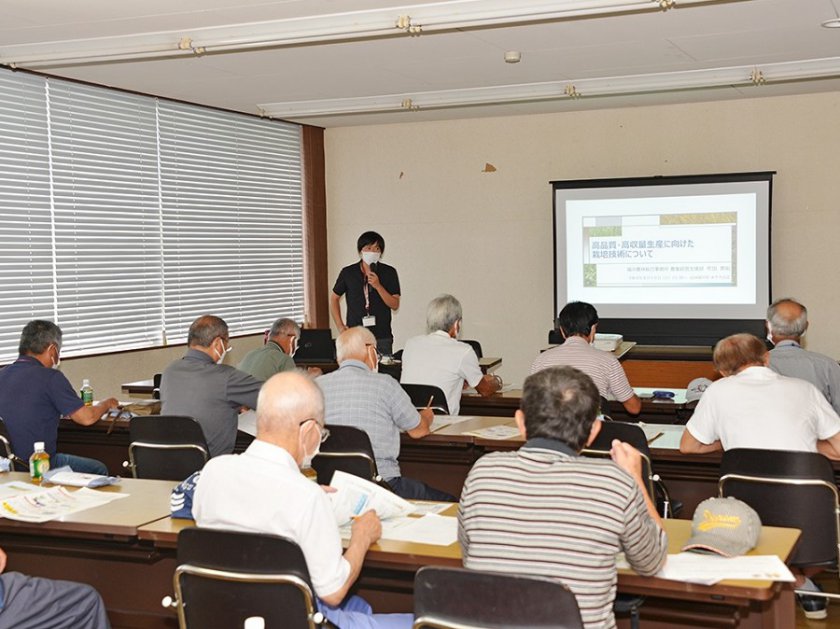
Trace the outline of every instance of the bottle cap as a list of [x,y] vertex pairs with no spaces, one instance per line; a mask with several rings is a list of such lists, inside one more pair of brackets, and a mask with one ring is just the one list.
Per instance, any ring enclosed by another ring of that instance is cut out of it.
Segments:
[[82,385],[83,387],[88,386],[90,385],[89,380],[90,379],[83,379]]
[[35,442],[34,445],[34,450],[44,450],[45,448],[45,442]]

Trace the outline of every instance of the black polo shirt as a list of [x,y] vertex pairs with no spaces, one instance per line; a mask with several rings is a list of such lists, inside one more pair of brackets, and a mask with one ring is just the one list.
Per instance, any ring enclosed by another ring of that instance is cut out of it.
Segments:
[[[366,281],[366,276],[362,273],[361,262],[357,262],[342,269],[333,288],[333,292],[339,296],[346,295],[347,312],[346,317],[346,326],[351,327],[362,325],[362,319],[366,316],[364,288]],[[390,339],[394,337],[391,328],[392,311],[382,300],[379,294],[374,288],[369,287],[369,314],[376,317],[376,325],[370,328],[376,339]],[[373,271],[378,275],[381,284],[390,295],[400,295],[400,286],[396,268],[378,261]]]

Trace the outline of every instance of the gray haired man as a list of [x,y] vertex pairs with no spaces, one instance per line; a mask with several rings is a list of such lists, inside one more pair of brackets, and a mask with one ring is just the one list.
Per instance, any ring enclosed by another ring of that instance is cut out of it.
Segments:
[[293,357],[297,349],[298,341],[300,337],[300,327],[294,320],[287,318],[279,318],[271,325],[266,342],[263,346],[248,352],[237,366],[237,368],[259,380],[265,381],[277,373],[294,370],[296,366]]
[[457,415],[460,409],[461,393],[465,383],[474,388],[481,396],[490,396],[501,388],[501,380],[496,376],[482,374],[476,354],[470,346],[457,340],[461,330],[463,316],[460,302],[453,295],[444,294],[432,300],[427,309],[427,334],[408,339],[403,353],[401,383],[434,385],[440,388],[446,396],[450,414]]
[[770,360],[769,367],[781,375],[802,379],[811,383],[822,393],[838,414],[840,414],[840,367],[836,360],[822,354],[806,350],[800,345],[808,327],[808,316],[806,307],[792,299],[786,298],[775,301],[767,310],[767,323],[768,339],[776,346],[769,352]]

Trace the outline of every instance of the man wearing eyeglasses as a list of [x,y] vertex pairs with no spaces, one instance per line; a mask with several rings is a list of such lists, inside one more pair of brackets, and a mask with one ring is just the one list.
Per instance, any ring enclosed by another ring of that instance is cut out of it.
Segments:
[[328,435],[324,425],[324,401],[321,392],[309,377],[299,372],[284,372],[269,379],[262,388],[257,406],[257,434],[255,440],[242,455],[221,456],[208,462],[202,471],[195,490],[192,512],[198,526],[279,535],[290,538],[301,547],[320,609],[331,622],[343,629],[380,628],[410,628],[413,620],[410,614],[373,615],[369,605],[357,596],[346,597],[358,576],[367,550],[381,536],[381,524],[375,512],[367,512],[353,522],[348,549],[343,552],[338,528],[325,490],[301,474],[299,468],[311,461]]
[[296,366],[293,357],[297,349],[300,336],[300,327],[293,319],[281,318],[274,321],[268,333],[268,337],[264,345],[249,352],[236,367],[240,370],[249,374],[259,380],[265,381],[277,373],[294,370]]
[[242,407],[255,408],[258,394],[263,382],[222,362],[231,350],[228,327],[223,319],[210,315],[204,315],[193,321],[188,334],[188,350],[182,358],[171,363],[163,373],[160,387],[162,407],[162,414],[187,416],[195,418],[201,426],[208,444],[210,457],[233,452],[237,431],[239,412]]

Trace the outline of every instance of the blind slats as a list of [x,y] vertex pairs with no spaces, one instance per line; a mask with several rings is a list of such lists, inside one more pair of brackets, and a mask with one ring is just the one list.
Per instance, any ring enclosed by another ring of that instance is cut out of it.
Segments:
[[303,318],[302,209],[299,127],[53,79],[0,71],[0,278],[7,290],[0,297],[0,362],[14,359],[21,327],[32,318],[53,318],[65,331],[64,355],[75,355],[139,348],[185,339],[188,326],[196,316],[209,312],[226,318],[232,334],[262,331],[278,315]]

